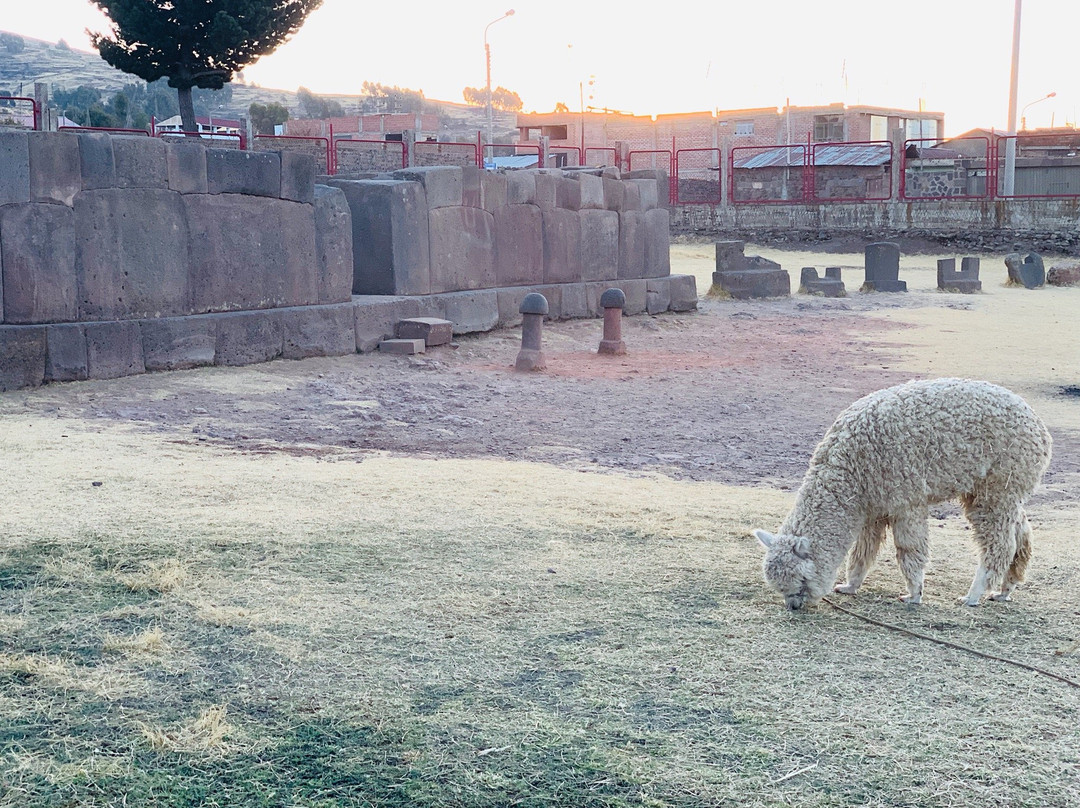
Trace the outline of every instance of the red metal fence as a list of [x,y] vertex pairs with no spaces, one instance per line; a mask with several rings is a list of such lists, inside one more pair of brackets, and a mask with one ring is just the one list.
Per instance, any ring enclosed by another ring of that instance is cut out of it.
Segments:
[[325,168],[324,174],[334,174],[333,155],[328,138],[320,137],[265,135],[254,135],[252,147],[255,151],[293,151],[310,154]]
[[[27,97],[2,96],[0,100],[0,120],[7,126],[13,126],[38,130],[42,129],[41,112],[35,98]],[[26,121],[24,113],[16,113],[21,108],[25,108],[26,104],[30,104],[30,118]],[[8,115],[4,110],[12,110],[15,114]],[[20,117],[16,121],[15,113]],[[24,121],[30,125],[24,126]]]

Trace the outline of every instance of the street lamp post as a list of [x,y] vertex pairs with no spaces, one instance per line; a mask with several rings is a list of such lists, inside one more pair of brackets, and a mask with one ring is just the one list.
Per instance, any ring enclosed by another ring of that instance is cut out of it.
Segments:
[[1016,132],[1016,122],[1019,56],[1020,50],[1020,36],[1022,5],[1022,0],[1015,0],[1014,13],[1014,22],[1008,110],[1008,138],[1006,142],[1005,171],[1003,192],[1005,196],[1013,196],[1015,188]]
[[493,139],[493,119],[490,47],[487,40],[488,29],[496,23],[502,20],[514,15],[514,9],[509,9],[503,15],[487,24],[484,30],[484,44],[486,67],[486,104],[488,139],[488,144],[492,143]]
[[1021,109],[1021,118],[1020,131],[1027,131],[1026,122],[1026,110],[1030,107],[1045,100],[1056,97],[1056,90],[1055,92],[1051,92],[1046,95],[1027,104]]

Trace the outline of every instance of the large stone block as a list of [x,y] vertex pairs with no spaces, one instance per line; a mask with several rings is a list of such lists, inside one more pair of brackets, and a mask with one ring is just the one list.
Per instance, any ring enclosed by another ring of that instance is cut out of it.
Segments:
[[558,313],[559,319],[574,319],[585,318],[590,316],[587,284],[580,282],[560,284],[561,295]]
[[459,166],[430,166],[400,169],[392,173],[395,179],[419,183],[424,189],[428,209],[463,206],[464,196],[464,170]]
[[462,167],[462,205],[472,207],[483,207],[482,200],[483,196],[481,187],[482,175],[485,170],[474,165]]
[[0,264],[3,290],[2,303],[3,322],[20,324],[72,321],[78,318],[76,270],[75,265],[75,228],[73,211],[66,206],[34,203],[0,206]]
[[0,205],[24,203],[30,201],[31,196],[30,183],[30,156],[27,132],[0,130],[0,165],[3,169],[0,173]]
[[633,179],[625,181],[628,187],[632,187],[636,189],[636,194],[638,201],[639,209],[646,211],[652,210],[658,207],[659,203],[659,197],[657,191],[657,184],[655,180],[643,179]]
[[507,204],[535,204],[537,189],[535,171],[509,171],[504,175],[507,183]]
[[431,288],[428,210],[423,187],[420,183],[397,180],[366,180],[360,181],[328,180],[328,185],[341,189],[345,194],[351,212],[353,243],[353,261],[352,292],[357,295],[428,294]]
[[865,259],[865,280],[863,286],[864,291],[898,292],[907,291],[906,282],[898,280],[900,253],[899,244],[888,242],[877,242],[868,244],[864,247]]
[[648,314],[653,315],[668,311],[671,301],[670,276],[647,280],[646,303],[646,310]]
[[626,193],[625,189],[625,185],[621,180],[609,177],[602,177],[601,179],[603,186],[604,206],[607,210],[620,211],[624,209]]
[[318,303],[323,304],[348,302],[352,292],[353,265],[352,220],[346,196],[340,189],[319,185],[314,187],[314,200],[316,255],[319,275]]
[[581,220],[577,211],[557,209],[542,210],[543,245],[544,251],[544,283],[567,283],[580,281],[582,277],[581,238]]
[[644,213],[645,244],[645,255],[644,274],[645,278],[662,277],[670,274],[670,212],[663,208],[655,208]]
[[179,197],[186,210],[191,242],[190,263],[192,309],[197,313],[242,309],[255,309],[316,304],[319,296],[319,269],[316,255],[314,207],[287,201],[232,194],[217,195],[187,195]]
[[1044,285],[1046,278],[1043,258],[1035,252],[1022,255],[1018,253],[1011,253],[1006,255],[1004,260],[1007,267],[1009,285],[1022,285],[1026,288],[1033,289]]
[[351,303],[323,306],[310,306],[281,309],[283,338],[282,357],[289,359],[300,359],[318,356],[339,356],[357,352],[353,307]]
[[644,279],[620,279],[616,286],[624,292],[625,298],[624,313],[628,316],[641,314],[646,312],[647,302],[647,287],[648,281]]
[[171,191],[148,189],[105,189],[85,192],[76,197],[74,208],[76,247],[75,266],[78,284],[79,320],[130,319],[184,314],[190,312],[191,302],[188,275],[188,227],[181,196]]
[[640,187],[632,183],[622,182],[624,197],[622,211],[634,211],[643,212]]
[[577,211],[582,208],[582,196],[579,178],[571,179],[565,176],[555,177],[556,207],[563,209]]
[[561,173],[544,170],[535,173],[535,203],[543,211],[555,209],[557,201],[557,184],[562,180]]
[[136,320],[87,323],[84,327],[86,337],[88,377],[92,379],[110,379],[139,374],[145,372],[140,323]]
[[745,242],[738,240],[728,240],[715,242],[715,272],[739,271],[747,268],[748,264],[745,254]]
[[[617,212],[600,209],[582,209],[579,214],[581,221],[581,249],[582,279],[601,281],[614,280],[618,278],[619,259],[619,216]],[[600,178],[583,175],[581,180]]]
[[282,199],[309,204],[315,203],[315,179],[317,171],[317,163],[314,155],[286,150],[279,152],[281,164],[281,186],[280,195]]
[[206,194],[208,190],[206,148],[200,144],[181,142],[166,142],[166,163],[169,189],[184,194]]
[[579,199],[580,209],[596,209],[601,210],[606,209],[605,196],[605,182],[600,176],[587,173],[579,172],[578,177],[580,192]]
[[698,306],[698,296],[696,286],[696,278],[692,275],[678,274],[669,276],[669,311],[682,312],[696,310]]
[[645,265],[646,245],[644,212],[638,210],[625,210],[619,213],[619,260],[618,275],[619,279],[639,279],[645,277]]
[[51,324],[45,327],[47,351],[44,382],[60,382],[82,380],[88,379],[87,348],[85,329],[82,324],[73,323]]
[[122,136],[113,138],[113,151],[118,188],[144,188],[165,189],[169,188],[168,164],[166,157],[167,146],[164,140],[157,138],[134,136]]
[[283,349],[283,331],[281,309],[273,310],[234,312],[211,315],[208,319],[212,320],[215,335],[215,361],[216,365],[237,366],[269,361],[281,357]]
[[82,190],[89,190],[118,187],[113,147],[113,136],[104,132],[88,132],[86,133],[76,133],[79,145],[81,184]]
[[208,193],[213,194],[239,194],[279,198],[281,193],[281,162],[278,153],[244,151],[233,149],[207,149],[206,154]]
[[81,161],[79,151],[79,139],[75,134],[36,131],[28,133],[31,202],[56,202],[71,206],[76,195],[82,190]]
[[47,352],[45,327],[41,326],[0,325],[0,392],[41,385],[45,380],[46,357]]
[[496,285],[502,287],[542,283],[544,279],[543,238],[543,221],[540,209],[532,204],[513,204],[505,206],[494,214],[495,267]]
[[431,271],[431,293],[493,288],[496,284],[494,238],[494,217],[486,211],[476,207],[438,207],[429,212],[429,228]]
[[380,342],[394,336],[396,323],[400,320],[420,316],[420,303],[418,297],[399,297],[376,295],[374,296],[353,296],[352,301],[354,320],[356,350],[364,353],[376,350]]
[[453,334],[459,334],[489,331],[497,325],[499,318],[498,297],[495,289],[449,293],[433,296],[441,309],[443,317],[453,323]]
[[[621,178],[638,186],[641,192],[641,199],[642,209],[647,210],[655,206],[667,208],[670,204],[670,184],[668,171],[658,169],[644,169],[624,173]],[[648,182],[654,186],[655,194],[648,187]]]
[[214,364],[216,343],[215,320],[210,316],[188,316],[141,320],[140,324],[145,370],[152,371],[186,369]]
[[481,207],[493,214],[505,207],[508,203],[508,184],[506,174],[486,170],[481,172]]
[[736,270],[713,273],[713,282],[734,299],[753,299],[788,296],[790,292],[790,277],[786,270],[780,269],[747,268],[743,270]]

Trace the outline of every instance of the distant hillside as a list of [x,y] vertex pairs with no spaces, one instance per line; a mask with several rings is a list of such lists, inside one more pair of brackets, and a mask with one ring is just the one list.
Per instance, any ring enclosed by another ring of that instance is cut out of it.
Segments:
[[[0,89],[15,95],[32,96],[34,83],[41,82],[68,90],[84,85],[113,94],[140,79],[109,66],[96,52],[80,51],[58,44],[7,32],[0,31]],[[220,112],[228,117],[244,117],[253,102],[265,103],[276,102],[288,108],[292,117],[303,117],[295,91],[251,86],[238,81],[232,83],[232,97],[229,103],[221,105]],[[436,107],[443,127],[449,135],[458,138],[475,139],[476,132],[486,128],[486,116],[483,109],[456,103],[427,99]],[[514,132],[516,114],[496,111],[494,117],[497,136]],[[338,101],[347,114],[357,114],[359,110],[359,95],[327,95],[321,97]],[[11,37],[22,41],[22,49],[5,47],[4,41]],[[357,78],[357,85],[362,84],[362,78]]]

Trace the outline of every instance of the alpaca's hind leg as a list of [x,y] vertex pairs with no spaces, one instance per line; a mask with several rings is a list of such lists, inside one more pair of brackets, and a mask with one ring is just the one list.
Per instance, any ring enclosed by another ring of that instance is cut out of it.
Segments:
[[846,583],[835,587],[836,592],[846,594],[855,594],[872,568],[877,555],[884,540],[887,520],[883,518],[871,518],[865,523],[850,552],[847,561],[847,578]]
[[[982,595],[989,588],[1005,580],[1013,564],[1017,562],[1017,572],[1022,573],[1030,549],[1018,549],[1021,521],[1026,526],[1026,521],[1019,503],[1003,503],[969,496],[962,499],[966,516],[973,527],[974,538],[979,551],[980,562],[971,586],[963,601],[967,606],[978,606]],[[1006,582],[1007,592],[1003,589],[1004,594],[1011,594],[1012,588]],[[1017,561],[1021,552],[1025,553],[1024,559]]]
[[907,583],[908,593],[900,599],[915,606],[921,602],[925,573],[925,569],[929,561],[928,534],[928,508],[922,505],[894,516],[891,521],[896,552],[897,561]]
[[1016,549],[1013,559],[1005,575],[1004,581],[1000,592],[990,596],[993,601],[1008,601],[1016,587],[1024,578],[1024,574],[1031,557],[1031,528],[1022,507],[1018,509],[1017,519],[1015,523]]

